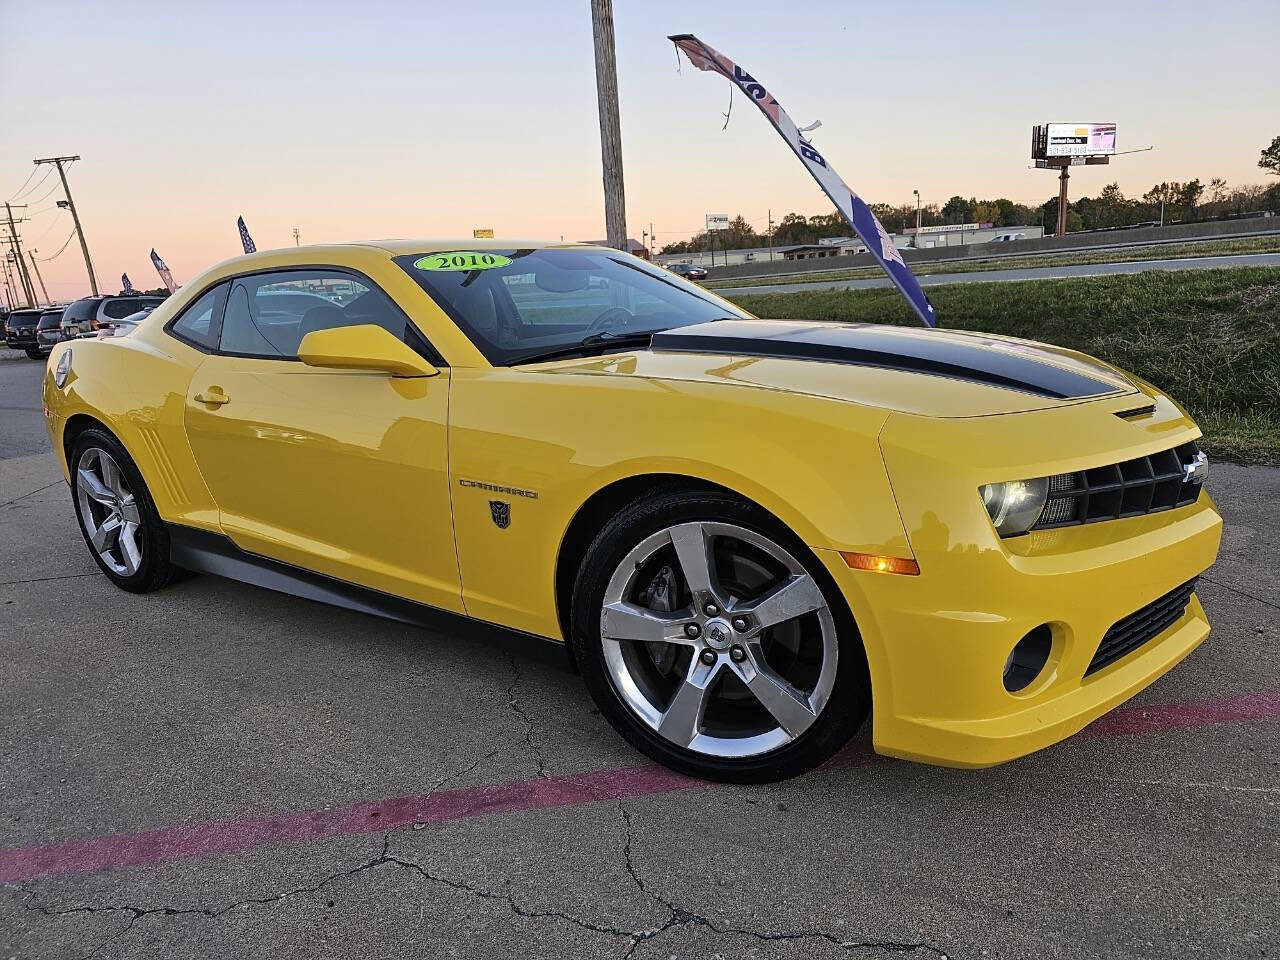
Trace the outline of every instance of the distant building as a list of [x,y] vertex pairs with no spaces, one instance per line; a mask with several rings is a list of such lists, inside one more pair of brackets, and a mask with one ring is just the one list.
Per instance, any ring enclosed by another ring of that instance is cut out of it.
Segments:
[[895,243],[899,248],[908,247],[929,248],[990,243],[994,241],[1005,242],[1017,239],[1041,238],[1044,234],[1043,226],[996,227],[989,223],[984,224],[973,223],[969,224],[929,226],[921,228],[917,243],[913,243],[916,231],[912,226],[905,230],[901,240],[895,234]]
[[[649,252],[641,242],[629,237],[626,242],[627,243],[626,252],[646,260],[650,259]],[[596,246],[609,247],[608,240],[587,240],[577,242]]]
[[[823,237],[814,244],[786,245],[769,247],[709,251],[679,254],[661,254],[653,256],[654,261],[665,266],[679,262],[693,263],[706,267],[767,261],[771,259],[799,260],[822,259],[867,252],[866,247],[858,237]],[[892,234],[891,238],[898,249],[929,248],[990,243],[1043,237],[1044,233],[1042,226],[994,227],[989,224],[961,224],[923,227],[917,245],[914,226],[900,234]]]

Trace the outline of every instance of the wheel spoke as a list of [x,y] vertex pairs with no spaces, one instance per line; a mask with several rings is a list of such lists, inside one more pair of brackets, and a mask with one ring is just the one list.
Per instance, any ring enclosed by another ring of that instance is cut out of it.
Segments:
[[677,555],[682,574],[690,591],[695,595],[706,594],[717,595],[716,582],[711,554],[711,543],[702,524],[692,522],[680,524],[671,528],[669,534]]
[[662,642],[689,645],[695,642],[683,633],[688,617],[675,617],[622,601],[604,606],[601,619],[601,634],[603,638],[617,641],[630,640],[648,642]]
[[820,609],[825,605],[825,599],[814,579],[805,573],[787,579],[755,603],[740,609],[751,614],[759,628],[770,627]]
[[122,498],[125,494],[119,469],[113,458],[106,454],[100,452],[98,459],[103,485],[118,499]]
[[750,691],[779,724],[793,739],[805,731],[816,719],[816,714],[811,708],[807,697],[772,670],[764,660],[759,644],[748,644],[748,660],[732,666]]
[[121,556],[127,575],[133,575],[139,569],[141,561],[141,551],[137,542],[138,526],[133,523],[123,523],[118,538]]
[[81,466],[77,471],[77,482],[82,491],[91,499],[100,504],[109,507],[115,503],[115,496],[107,487],[100,478],[85,466]]
[[708,666],[695,656],[691,662],[687,678],[676,691],[666,710],[662,715],[658,730],[661,735],[682,746],[689,746],[699,734],[711,686],[720,666],[719,661]]
[[117,543],[120,534],[122,523],[117,517],[113,516],[107,518],[101,525],[95,528],[91,536],[91,540],[95,549],[102,553]]

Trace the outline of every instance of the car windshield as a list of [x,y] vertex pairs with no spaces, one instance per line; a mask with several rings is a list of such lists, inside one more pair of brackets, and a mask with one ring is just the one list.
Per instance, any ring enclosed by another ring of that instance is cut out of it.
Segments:
[[446,311],[491,363],[502,366],[531,362],[555,356],[606,350],[618,340],[639,340],[654,332],[723,318],[744,319],[748,316],[680,278],[629,255],[605,248],[542,248],[480,251],[463,250],[403,256],[394,259]]

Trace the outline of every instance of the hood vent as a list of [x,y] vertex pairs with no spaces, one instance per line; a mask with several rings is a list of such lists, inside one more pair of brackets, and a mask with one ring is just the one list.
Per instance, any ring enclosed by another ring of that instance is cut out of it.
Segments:
[[894,370],[950,378],[1057,399],[1078,399],[1116,393],[1121,387],[1048,360],[1053,355],[1029,345],[992,341],[938,331],[922,334],[888,326],[856,324],[810,324],[779,321],[723,320],[662,331],[653,336],[651,348],[655,351],[797,359]]

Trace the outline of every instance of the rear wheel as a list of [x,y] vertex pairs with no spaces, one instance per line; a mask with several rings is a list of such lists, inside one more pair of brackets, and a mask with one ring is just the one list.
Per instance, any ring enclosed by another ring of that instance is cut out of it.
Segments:
[[671,492],[631,506],[608,524],[585,554],[573,601],[574,655],[600,710],[634,746],[668,766],[695,776],[737,782],[767,782],[798,774],[824,761],[843,745],[867,717],[870,702],[864,654],[851,615],[825,570],[799,540],[765,511],[728,494]]
[[38,348],[26,348],[25,351],[27,358],[34,360],[40,360],[44,359],[44,356]]
[[91,428],[81,433],[74,442],[70,459],[73,498],[82,533],[94,559],[107,577],[122,589],[138,593],[149,592],[165,586],[175,578],[177,570],[170,561],[168,532],[132,459],[119,441],[104,430]]

